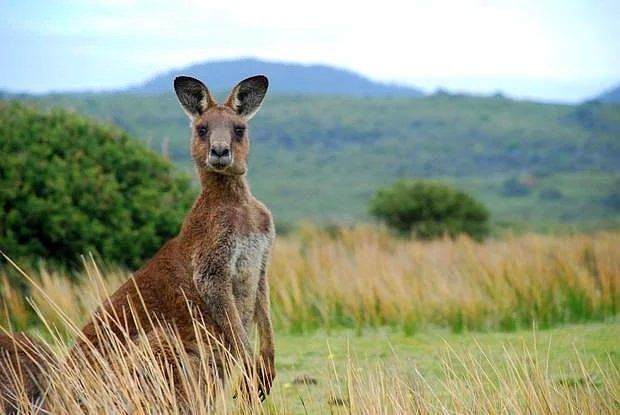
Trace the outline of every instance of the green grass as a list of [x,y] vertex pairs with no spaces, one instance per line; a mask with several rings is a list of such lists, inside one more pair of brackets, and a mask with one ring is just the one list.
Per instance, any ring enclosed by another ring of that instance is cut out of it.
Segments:
[[503,185],[510,175],[498,174],[486,177],[444,178],[445,181],[453,183],[476,196],[480,201],[493,208],[493,218],[496,223],[513,223],[523,229],[539,228],[546,222],[565,225],[578,224],[580,229],[600,228],[604,224],[618,227],[618,216],[605,200],[617,191],[620,175],[614,173],[595,171],[571,172],[552,174],[535,179],[525,195],[508,197],[503,192]]
[[[360,335],[352,331],[319,332],[310,335],[298,336],[277,334],[277,361],[278,375],[275,396],[283,395],[292,406],[292,413],[304,413],[304,403],[309,413],[327,413],[330,409],[329,401],[334,388],[330,383],[335,371],[341,379],[346,378],[345,367],[351,358],[362,371],[371,371],[378,366],[387,370],[396,369],[402,376],[413,375],[417,369],[434,390],[441,391],[441,384],[447,380],[442,364],[446,359],[467,360],[468,356],[479,362],[486,362],[500,371],[508,365],[507,356],[524,356],[524,350],[535,351],[533,357],[548,365],[548,373],[555,384],[568,387],[584,384],[583,372],[578,365],[577,353],[583,363],[587,373],[596,373],[598,364],[604,369],[620,366],[620,321],[614,320],[609,322],[567,326],[548,330],[527,330],[510,333],[470,333],[454,334],[447,330],[429,329],[411,336],[386,329],[366,330]],[[466,368],[457,363],[451,366],[455,369],[455,376],[465,376]],[[317,384],[299,384],[294,380],[304,376],[316,380]]]
[[[618,194],[620,145],[620,105],[586,104],[577,106],[546,104],[489,97],[450,96],[440,94],[418,99],[392,98],[354,98],[319,96],[284,96],[270,95],[251,125],[252,147],[250,158],[250,178],[254,193],[272,209],[278,222],[292,222],[309,218],[323,222],[352,222],[367,218],[367,203],[377,188],[400,178],[444,178],[462,185],[488,204],[493,215],[499,221],[522,221],[537,229],[549,223],[586,223],[593,228],[620,221],[618,209],[603,200]],[[192,171],[188,150],[189,133],[186,119],[171,92],[162,95],[106,94],[51,95],[34,98],[38,105],[67,107],[96,118],[116,124],[159,152],[166,141],[170,159],[183,170]],[[525,174],[536,176],[537,182],[528,197],[506,197],[502,191],[504,181]],[[542,199],[538,196],[542,190],[559,192],[563,197]]]

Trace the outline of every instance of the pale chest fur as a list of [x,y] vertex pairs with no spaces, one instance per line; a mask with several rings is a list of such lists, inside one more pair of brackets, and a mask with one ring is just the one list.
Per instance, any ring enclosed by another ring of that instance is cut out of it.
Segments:
[[233,291],[239,312],[244,325],[247,330],[252,323],[256,299],[258,283],[260,278],[261,272],[264,268],[272,241],[272,237],[268,234],[262,233],[251,233],[247,235],[238,235],[233,240],[229,267],[232,278]]

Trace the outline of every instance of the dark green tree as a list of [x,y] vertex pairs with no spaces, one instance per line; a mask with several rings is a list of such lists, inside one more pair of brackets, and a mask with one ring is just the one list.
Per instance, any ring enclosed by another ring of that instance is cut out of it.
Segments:
[[488,221],[489,213],[485,206],[467,194],[444,184],[429,181],[411,180],[400,180],[392,185],[380,189],[370,201],[370,214],[384,221],[391,227],[403,234],[413,234],[420,238],[431,238],[441,236],[445,234],[453,236],[464,233],[479,240],[485,237],[489,231]]
[[191,204],[194,192],[188,178],[175,173],[171,164],[117,128],[102,124],[63,110],[44,111],[18,103],[0,102],[0,249],[13,258],[42,258],[70,265],[76,264],[82,254],[92,252],[99,255],[105,260],[135,267],[153,254],[165,241],[178,232],[182,220]]

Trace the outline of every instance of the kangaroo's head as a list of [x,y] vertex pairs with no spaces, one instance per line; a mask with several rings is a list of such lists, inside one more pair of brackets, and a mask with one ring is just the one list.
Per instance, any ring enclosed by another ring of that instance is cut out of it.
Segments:
[[259,75],[244,80],[235,86],[226,101],[223,105],[217,104],[207,87],[200,81],[194,78],[183,76],[175,77],[174,84],[175,91],[182,108],[190,118],[191,140],[191,153],[196,165],[200,171],[209,171],[226,175],[243,175],[247,170],[247,158],[249,151],[249,141],[247,123],[257,112],[266,94],[268,86],[268,80],[265,76]]

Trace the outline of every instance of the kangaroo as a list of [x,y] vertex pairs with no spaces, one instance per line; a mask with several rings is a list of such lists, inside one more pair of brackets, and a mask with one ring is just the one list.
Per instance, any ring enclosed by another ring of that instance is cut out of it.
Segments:
[[[247,123],[258,111],[267,92],[268,82],[266,76],[259,75],[244,80],[235,86],[223,105],[217,104],[207,87],[199,80],[184,76],[175,77],[174,88],[182,108],[190,119],[191,153],[201,183],[201,192],[176,237],[166,243],[152,259],[106,301],[104,307],[112,315],[128,315],[127,307],[133,303],[136,316],[144,327],[152,316],[161,322],[174,325],[191,355],[196,342],[191,313],[186,305],[186,301],[197,307],[201,317],[211,330],[247,368],[256,366],[249,360],[252,355],[248,334],[256,321],[260,340],[259,393],[261,400],[268,394],[275,376],[273,331],[270,316],[269,296],[266,275],[268,261],[275,234],[272,217],[268,209],[251,194],[246,177],[248,168],[249,138]],[[98,341],[96,325],[91,321],[82,330],[87,340],[96,345]],[[135,336],[137,324],[130,321],[123,329]]]
[[[119,337],[138,335],[138,327],[148,327],[153,320],[174,326],[190,356],[197,356],[192,311],[186,306],[189,301],[208,328],[246,367],[257,371],[258,389],[252,393],[246,384],[245,392],[257,394],[262,401],[270,391],[275,376],[274,355],[274,338],[270,315],[269,293],[266,272],[275,232],[271,212],[251,194],[247,179],[249,145],[248,122],[259,109],[268,89],[268,78],[260,75],[245,79],[234,87],[224,104],[218,104],[204,84],[199,80],[183,75],[174,79],[174,88],[181,106],[190,119],[191,153],[201,183],[201,192],[185,219],[178,235],[164,244],[155,256],[109,297],[82,330],[83,338],[78,340],[75,347],[88,352],[88,348],[105,349],[98,336],[97,319],[105,311],[108,315],[125,316],[124,324],[114,328]],[[248,334],[256,322],[260,350],[255,362]]]

